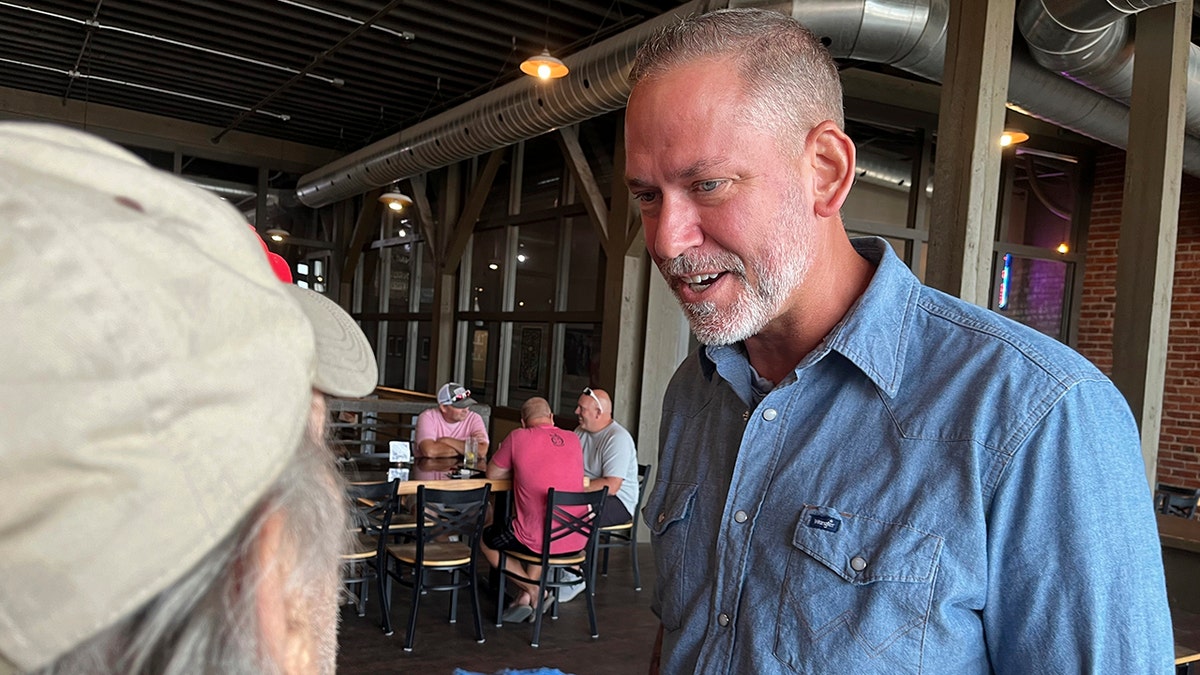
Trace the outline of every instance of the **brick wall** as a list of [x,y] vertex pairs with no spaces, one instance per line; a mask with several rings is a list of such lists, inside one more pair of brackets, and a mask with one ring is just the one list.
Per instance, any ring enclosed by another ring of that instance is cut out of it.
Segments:
[[[1159,447],[1158,480],[1176,485],[1200,487],[1200,181],[1185,175],[1182,192],[1169,340],[1162,427]],[[1110,149],[1098,154],[1081,306],[1077,349],[1108,374],[1112,368],[1112,333],[1115,298],[1116,259],[1125,165],[1123,152]]]

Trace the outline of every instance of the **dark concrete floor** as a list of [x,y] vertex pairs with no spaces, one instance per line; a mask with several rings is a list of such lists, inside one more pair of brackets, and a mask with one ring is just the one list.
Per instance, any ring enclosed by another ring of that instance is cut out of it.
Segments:
[[652,558],[648,543],[640,546],[643,590],[634,592],[629,556],[626,549],[612,549],[608,577],[598,577],[596,603],[599,638],[591,639],[588,627],[586,603],[582,594],[560,608],[558,621],[544,620],[539,649],[529,646],[533,624],[505,624],[501,629],[494,626],[495,600],[490,593],[480,593],[486,643],[475,644],[469,597],[460,596],[457,623],[448,624],[449,593],[428,593],[421,602],[414,652],[405,654],[403,646],[410,605],[404,588],[394,588],[392,623],[397,632],[387,637],[381,632],[378,602],[372,594],[364,617],[359,618],[352,606],[343,607],[340,635],[339,673],[351,675],[418,673],[425,675],[452,675],[456,668],[491,674],[503,669],[556,668],[569,675],[624,675],[646,673],[659,622],[649,608],[654,579]]

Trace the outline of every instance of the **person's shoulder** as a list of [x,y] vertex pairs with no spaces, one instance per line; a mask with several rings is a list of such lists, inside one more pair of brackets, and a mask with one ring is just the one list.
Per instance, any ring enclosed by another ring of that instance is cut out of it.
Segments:
[[1082,381],[1107,379],[1088,359],[1062,342],[989,309],[975,305],[924,285],[917,303],[921,316],[921,326],[914,327],[916,350],[936,362],[949,363],[955,367],[973,363],[993,373],[1015,368],[1020,375],[1044,378],[1067,387]]

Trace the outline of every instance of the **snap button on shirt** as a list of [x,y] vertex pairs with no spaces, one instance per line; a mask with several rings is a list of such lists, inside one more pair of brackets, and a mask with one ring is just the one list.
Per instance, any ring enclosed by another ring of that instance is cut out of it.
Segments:
[[735,511],[734,518],[735,522],[739,523],[743,523],[748,520],[748,516],[746,512],[742,510]]
[[775,420],[778,414],[776,410],[772,408],[767,408],[769,409],[764,410],[762,414],[763,419],[767,421],[771,421]]
[[724,613],[720,613],[718,616],[718,624],[722,627],[726,627],[730,622],[730,618],[728,614]]
[[855,571],[860,572],[867,567],[867,560],[860,556],[856,556],[851,559],[850,564],[851,568]]
[[657,522],[660,524],[664,522],[666,517],[665,514],[660,513],[657,518]]

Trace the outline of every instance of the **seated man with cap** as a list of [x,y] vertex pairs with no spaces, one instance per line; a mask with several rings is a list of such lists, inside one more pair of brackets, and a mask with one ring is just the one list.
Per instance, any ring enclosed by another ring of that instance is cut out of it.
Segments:
[[152,169],[131,153],[78,130],[26,123],[0,123],[0,304],[6,317],[0,329],[0,495],[0,671],[75,673],[331,673],[336,667],[339,572],[348,519],[339,478],[325,439],[325,395],[362,396],[376,385],[375,361],[363,335],[338,306],[280,284],[240,214],[220,199],[167,173]]
[[464,455],[467,439],[474,439],[477,443],[478,459],[485,459],[489,440],[482,417],[469,408],[477,403],[471,396],[471,391],[454,382],[448,382],[440,388],[437,397],[437,407],[424,410],[418,416],[415,434],[416,448],[414,457],[452,457]]

